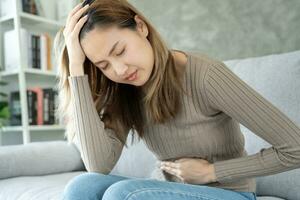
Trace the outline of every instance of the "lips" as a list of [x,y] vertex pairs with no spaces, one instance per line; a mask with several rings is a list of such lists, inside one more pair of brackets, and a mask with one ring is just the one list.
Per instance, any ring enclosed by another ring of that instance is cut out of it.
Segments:
[[129,75],[126,79],[127,80],[131,80],[135,75],[137,71],[136,69],[136,71]]

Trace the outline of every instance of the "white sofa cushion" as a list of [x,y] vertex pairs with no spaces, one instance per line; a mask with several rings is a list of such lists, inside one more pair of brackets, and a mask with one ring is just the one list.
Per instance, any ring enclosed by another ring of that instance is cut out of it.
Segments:
[[86,171],[76,171],[74,172],[67,172],[55,174],[46,175],[42,176],[28,176],[16,177],[5,179],[0,180],[0,199],[3,200],[62,200],[64,188],[71,179],[81,174],[86,173]]
[[[300,124],[300,65],[300,51],[287,52],[289,53],[269,55],[260,57],[230,60],[224,62],[228,67],[249,85],[261,94],[299,126]],[[256,177],[257,187],[257,195],[267,195],[280,197],[286,199],[300,199],[300,193],[298,189],[300,186],[300,169],[293,170],[267,176]],[[245,137],[245,147],[249,155],[255,154],[263,148],[267,148],[271,146],[268,142],[257,136],[250,130],[240,124],[243,133]]]
[[65,141],[52,141],[48,142],[35,142],[24,145],[18,145],[0,146],[0,179],[9,178],[19,176],[28,176],[35,175],[33,176],[41,175],[50,174],[80,170],[85,170],[85,168],[82,161],[78,150],[73,143],[69,144]]
[[[298,125],[300,125],[300,114],[299,116],[300,107],[300,50],[287,53],[270,55],[259,57],[230,60],[224,62],[230,69],[249,85],[261,94]],[[257,153],[262,148],[271,146],[268,142],[257,136],[243,125],[241,125],[241,129],[245,137],[245,147],[248,153],[251,154]]]

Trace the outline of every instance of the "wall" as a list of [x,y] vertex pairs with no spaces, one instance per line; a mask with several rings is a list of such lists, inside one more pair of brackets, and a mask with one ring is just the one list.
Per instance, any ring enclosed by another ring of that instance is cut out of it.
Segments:
[[180,0],[128,0],[135,6],[149,19],[162,35],[170,46],[172,48],[190,51],[200,51],[223,60],[234,58],[241,58],[259,56],[270,54],[287,52],[300,49],[300,39],[299,35],[300,31],[300,0],[254,0],[250,1],[240,0],[215,0],[211,1],[205,0],[188,0],[184,1]]

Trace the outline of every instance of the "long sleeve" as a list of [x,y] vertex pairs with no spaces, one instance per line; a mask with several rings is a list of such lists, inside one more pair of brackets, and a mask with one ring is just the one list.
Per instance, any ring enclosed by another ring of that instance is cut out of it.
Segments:
[[269,175],[286,171],[300,167],[300,128],[290,119],[261,95],[248,85],[235,74],[223,63],[219,61],[209,66],[205,74],[204,83],[205,92],[209,107],[213,110],[219,110],[225,113],[271,144],[271,148],[264,148],[255,154],[227,160],[216,161],[214,164],[217,181],[221,183],[231,182],[237,179]]
[[92,97],[87,74],[82,76],[69,76],[68,79],[71,89],[71,93],[74,101],[72,101],[74,116],[74,120],[76,135],[78,138],[80,146],[81,156],[86,167],[89,172],[96,172],[106,174],[110,173],[110,172],[118,160],[121,154],[123,148],[123,144],[119,140],[114,134],[114,131],[111,129],[103,128],[105,127],[98,114],[94,103]]

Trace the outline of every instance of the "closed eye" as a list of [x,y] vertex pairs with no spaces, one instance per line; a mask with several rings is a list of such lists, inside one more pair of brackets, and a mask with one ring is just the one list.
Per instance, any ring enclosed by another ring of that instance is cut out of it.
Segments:
[[121,53],[115,55],[119,56],[121,55],[125,52],[125,48],[124,48]]
[[[125,47],[119,54],[115,54],[118,56],[122,55],[122,53],[123,55],[125,51]],[[108,65],[109,64],[105,65],[105,67],[100,68],[104,70],[108,67]]]

